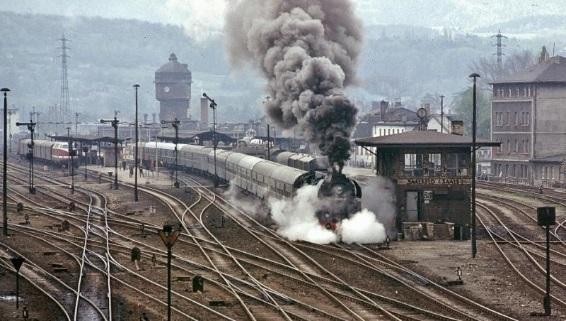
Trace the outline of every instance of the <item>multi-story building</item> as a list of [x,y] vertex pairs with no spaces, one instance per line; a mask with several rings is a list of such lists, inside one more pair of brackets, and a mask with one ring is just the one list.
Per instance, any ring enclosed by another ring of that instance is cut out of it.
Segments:
[[566,58],[559,56],[555,56],[538,64],[526,71],[516,73],[493,82],[492,117],[491,126],[492,140],[500,142],[500,147],[493,150],[493,160],[492,169],[495,176],[506,179],[511,178],[517,181],[531,184],[552,183],[563,179],[560,174],[560,166],[566,156]]

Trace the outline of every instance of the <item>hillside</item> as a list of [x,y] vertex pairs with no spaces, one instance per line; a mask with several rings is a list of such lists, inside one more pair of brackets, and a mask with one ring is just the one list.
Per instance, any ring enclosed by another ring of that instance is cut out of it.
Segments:
[[[181,62],[188,64],[193,73],[193,106],[198,106],[198,97],[204,89],[219,101],[219,119],[246,120],[261,115],[261,102],[265,95],[262,90],[263,81],[250,72],[231,72],[225,56],[222,36],[201,43],[191,40],[180,26],[168,25],[132,20],[21,14],[0,12],[0,27],[4,35],[0,40],[0,70],[2,85],[13,89],[11,102],[28,111],[35,105],[40,112],[59,102],[60,75],[59,46],[57,40],[63,33],[70,39],[69,86],[73,106],[83,114],[82,119],[111,116],[114,109],[122,110],[123,117],[132,115],[126,112],[133,104],[133,83],[141,84],[140,112],[156,112],[158,105],[154,98],[153,78],[155,70],[166,61],[170,52],[175,52]],[[359,67],[359,87],[349,93],[358,101],[386,98],[400,98],[416,103],[427,93],[442,93],[448,97],[466,87],[470,64],[481,57],[491,57],[494,51],[492,39],[468,34],[459,34],[453,31],[403,25],[366,26],[366,39]],[[507,53],[526,49],[537,49],[546,42],[537,39],[523,40],[507,39]],[[192,115],[198,117],[198,108],[192,108]]]

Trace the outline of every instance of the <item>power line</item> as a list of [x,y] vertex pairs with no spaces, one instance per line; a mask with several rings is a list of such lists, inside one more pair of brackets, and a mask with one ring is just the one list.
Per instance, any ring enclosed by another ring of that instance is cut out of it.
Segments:
[[501,34],[501,33],[500,29],[497,34],[492,36],[492,38],[496,38],[496,45],[495,43],[496,49],[496,53],[498,70],[499,74],[501,72],[503,68],[502,63],[502,58],[504,54],[503,51],[503,47],[506,47],[503,43],[503,38],[507,39],[507,37]]
[[67,52],[70,48],[66,45],[70,40],[66,38],[64,34],[63,34],[62,38],[58,39],[62,43],[60,48],[62,52],[60,58],[61,56],[61,76],[60,80],[61,84],[60,99],[58,114],[58,119],[63,122],[67,122],[71,116],[70,97],[69,93],[68,78],[68,56]]

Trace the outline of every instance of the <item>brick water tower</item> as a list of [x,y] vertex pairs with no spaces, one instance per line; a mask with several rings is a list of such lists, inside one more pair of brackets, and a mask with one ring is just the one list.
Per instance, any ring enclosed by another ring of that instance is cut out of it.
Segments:
[[160,67],[155,73],[156,98],[160,103],[160,120],[172,120],[176,118],[181,121],[186,121],[188,118],[188,112],[190,107],[192,75],[187,65],[179,63],[175,54],[172,52],[169,58],[169,62]]

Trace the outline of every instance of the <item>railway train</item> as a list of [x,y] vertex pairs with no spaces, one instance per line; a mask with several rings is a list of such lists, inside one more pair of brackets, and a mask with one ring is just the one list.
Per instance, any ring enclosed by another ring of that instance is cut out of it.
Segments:
[[[60,166],[67,166],[70,158],[69,156],[68,143],[66,142],[59,142],[43,140],[34,140],[33,152],[34,158],[40,161],[48,162]],[[29,151],[31,144],[31,139],[23,139],[18,142],[17,149],[17,154],[23,157],[28,157]]]
[[[271,196],[286,198],[294,196],[297,190],[307,184],[315,184],[323,179],[319,191],[319,198],[327,200],[316,214],[321,224],[328,229],[336,229],[341,220],[360,210],[361,206],[361,189],[358,183],[342,174],[333,171],[326,174],[312,170],[307,171],[303,169],[309,166],[321,166],[315,158],[306,155],[283,152],[277,156],[283,164],[253,156],[225,150],[217,149],[216,156],[216,170],[214,166],[214,153],[212,148],[196,145],[178,144],[178,166],[182,169],[195,171],[205,175],[214,175],[215,170],[219,179],[234,184],[242,190],[261,199]],[[152,168],[157,158],[160,166],[171,167],[175,165],[175,143],[148,142],[141,145],[140,161],[148,168]],[[286,164],[299,166],[299,169]],[[129,154],[134,155],[132,150]],[[131,145],[127,147],[132,149]]]
[[[270,196],[281,198],[293,197],[298,189],[308,184],[316,184],[322,180],[319,192],[319,198],[326,200],[316,214],[321,224],[328,229],[336,229],[341,220],[348,217],[359,210],[361,206],[361,187],[353,180],[348,178],[344,175],[333,171],[326,173],[313,170],[322,166],[320,161],[308,155],[285,152],[280,152],[274,156],[282,163],[227,150],[218,149],[216,153],[216,169],[214,165],[214,153],[212,148],[196,145],[178,144],[178,167],[183,170],[193,171],[205,175],[212,176],[216,172],[219,179],[233,184],[242,190],[261,199],[265,199]],[[145,168],[154,168],[156,159],[162,167],[174,167],[175,161],[175,143],[147,142],[140,144],[140,160]],[[69,160],[68,143],[42,140],[34,140],[34,158],[41,161],[63,166],[67,166]],[[18,156],[27,157],[31,140],[26,138],[18,143]],[[133,155],[134,144],[129,144],[125,154]]]

